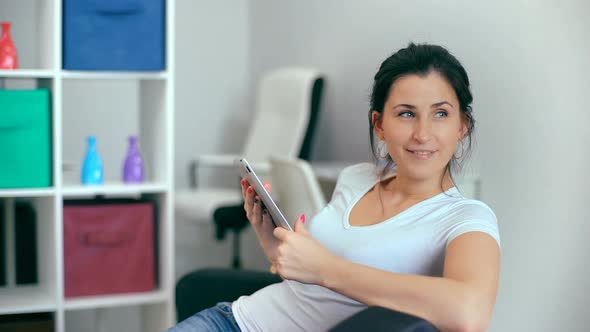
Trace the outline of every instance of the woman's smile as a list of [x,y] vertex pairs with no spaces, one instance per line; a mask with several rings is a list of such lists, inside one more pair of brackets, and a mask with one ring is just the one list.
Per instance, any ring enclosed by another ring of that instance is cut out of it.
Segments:
[[411,156],[416,158],[420,160],[428,160],[432,158],[436,152],[437,151],[432,150],[428,150],[418,149],[414,150],[406,149],[406,153],[407,151]]

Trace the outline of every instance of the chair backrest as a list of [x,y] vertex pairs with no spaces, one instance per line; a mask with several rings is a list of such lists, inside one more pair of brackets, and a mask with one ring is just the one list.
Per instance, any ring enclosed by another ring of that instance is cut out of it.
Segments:
[[[309,158],[310,141],[319,107],[319,100],[322,89],[323,81],[318,71],[307,68],[282,68],[265,75],[259,84],[256,100],[256,109],[244,149],[244,155],[252,162],[261,162],[268,161],[271,156],[278,156],[292,158],[305,154]],[[304,147],[304,141],[308,142]]]
[[318,121],[318,117],[320,112],[321,107],[321,99],[323,92],[324,82],[324,78],[320,77],[315,79],[312,90],[311,108],[310,113],[307,129],[305,135],[304,140],[301,147],[298,158],[308,161],[312,160],[311,159],[312,145],[315,134]]
[[290,158],[271,157],[270,161],[271,165],[271,176],[273,180],[271,192],[273,197],[277,200],[279,207],[289,222],[292,222],[302,214],[309,218],[318,213],[326,204],[321,188],[315,175],[310,165],[305,160]]

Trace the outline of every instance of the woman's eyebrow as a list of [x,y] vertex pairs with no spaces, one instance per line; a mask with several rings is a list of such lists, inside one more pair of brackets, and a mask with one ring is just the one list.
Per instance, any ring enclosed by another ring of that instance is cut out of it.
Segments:
[[[455,108],[449,102],[445,101],[440,101],[442,102],[438,102],[431,105],[432,108],[438,107],[446,104],[447,106],[448,104],[451,108]],[[393,107],[394,109],[398,107],[405,107],[411,109],[415,109],[416,107],[416,106],[409,104],[398,104]]]
[[455,109],[454,108],[449,102],[445,101],[443,101],[439,102],[434,104],[433,103],[431,107],[438,107],[446,104],[447,106],[448,104],[451,108]]
[[417,108],[413,105],[407,104],[399,104],[397,105],[396,105],[393,107],[394,109],[401,106],[404,107],[412,109],[413,109]]

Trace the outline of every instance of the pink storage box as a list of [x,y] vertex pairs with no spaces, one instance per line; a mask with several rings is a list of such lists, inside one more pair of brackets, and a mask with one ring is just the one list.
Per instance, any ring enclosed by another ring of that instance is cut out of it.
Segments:
[[77,205],[65,205],[63,210],[64,232],[64,261],[65,297],[71,297],[107,294],[138,292],[153,290],[155,286],[154,229],[154,209],[152,203],[136,203]]

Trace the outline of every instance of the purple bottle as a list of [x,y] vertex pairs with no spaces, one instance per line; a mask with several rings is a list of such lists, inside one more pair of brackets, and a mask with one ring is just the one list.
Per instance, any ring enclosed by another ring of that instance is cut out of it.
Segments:
[[143,161],[138,147],[138,143],[137,136],[129,136],[129,146],[127,154],[124,162],[123,169],[123,182],[128,183],[140,183],[144,181],[144,172]]

